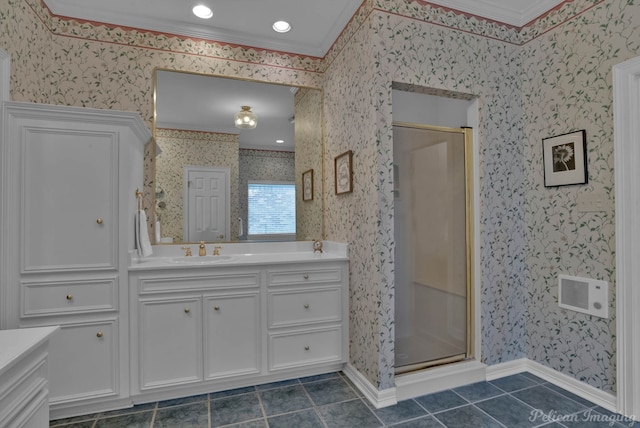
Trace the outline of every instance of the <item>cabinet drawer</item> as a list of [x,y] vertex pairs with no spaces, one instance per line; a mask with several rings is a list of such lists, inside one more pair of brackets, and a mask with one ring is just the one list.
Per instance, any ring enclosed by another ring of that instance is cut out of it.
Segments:
[[342,291],[341,287],[328,287],[324,288],[318,288],[311,290],[302,290],[270,291],[269,296],[268,313],[269,327],[280,327],[304,324],[340,321],[342,310]]
[[269,369],[273,371],[291,368],[322,363],[338,362],[342,361],[342,341],[341,326],[333,328],[312,330],[301,332],[294,332],[279,334],[271,334],[269,337]]
[[74,281],[46,282],[36,282],[22,283],[22,317],[32,317],[81,312],[94,312],[115,311],[117,307],[117,279],[112,277],[107,279]]
[[167,292],[179,292],[197,290],[250,287],[257,287],[260,283],[260,272],[248,272],[246,273],[237,274],[229,273],[229,274],[183,277],[176,278],[146,277],[142,277],[138,279],[138,288],[139,294],[147,294]]
[[340,268],[325,268],[309,267],[309,269],[292,270],[284,271],[277,271],[273,270],[268,272],[268,286],[292,285],[326,283],[340,283],[342,280],[342,272]]

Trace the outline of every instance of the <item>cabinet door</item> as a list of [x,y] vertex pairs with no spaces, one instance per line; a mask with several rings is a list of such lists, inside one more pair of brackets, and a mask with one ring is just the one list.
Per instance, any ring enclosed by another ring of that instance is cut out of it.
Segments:
[[172,385],[190,383],[202,380],[202,332],[201,299],[195,297],[178,299],[141,301],[139,309],[139,359],[140,389],[143,390]]
[[118,224],[117,134],[86,129],[70,129],[27,126],[24,131],[22,145],[23,156],[22,181],[23,214],[22,231],[24,245],[22,271],[93,269],[116,268],[117,253],[116,247]]
[[115,320],[109,320],[92,323],[62,325],[60,330],[51,337],[49,355],[50,399],[52,405],[68,402],[80,399],[113,396],[119,394],[118,379],[117,329]]
[[211,379],[260,372],[260,332],[259,328],[260,310],[258,292],[253,293],[219,296],[205,296],[205,371],[207,379]]

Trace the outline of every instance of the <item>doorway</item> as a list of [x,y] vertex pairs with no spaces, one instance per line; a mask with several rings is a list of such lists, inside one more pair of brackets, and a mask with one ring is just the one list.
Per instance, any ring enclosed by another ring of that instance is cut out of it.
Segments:
[[472,253],[473,246],[472,213],[472,130],[468,128],[450,128],[395,121],[393,126],[395,234],[395,311],[396,315],[395,368],[397,374],[472,358],[473,340],[473,276]]
[[188,243],[201,241],[214,242],[229,240],[230,220],[230,168],[186,166],[183,168],[184,184],[184,198],[183,235]]

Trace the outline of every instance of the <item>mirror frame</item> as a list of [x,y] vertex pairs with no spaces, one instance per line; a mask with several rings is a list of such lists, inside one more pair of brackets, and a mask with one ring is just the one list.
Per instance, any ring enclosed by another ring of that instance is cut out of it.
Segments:
[[[150,158],[145,160],[144,169],[152,179],[144,185],[143,193],[145,194],[144,200],[152,207],[151,214],[147,216],[151,241],[156,245],[195,244],[191,242],[184,241],[162,244],[155,241],[155,226],[157,217],[156,182],[156,155],[157,103],[157,77],[158,71],[172,72],[244,81],[300,88],[319,91],[321,106],[321,148],[320,189],[315,189],[320,195],[320,218],[321,222],[319,239],[323,241],[326,237],[326,231],[324,215],[326,206],[325,195],[325,129],[324,92],[322,88],[254,79],[233,76],[213,74],[160,67],[154,67],[152,77],[153,95],[152,139],[144,153]],[[226,243],[244,243],[253,241],[230,240]],[[282,241],[286,242],[296,242],[294,241]],[[296,186],[296,193],[299,191]],[[149,167],[147,172],[147,162]]]

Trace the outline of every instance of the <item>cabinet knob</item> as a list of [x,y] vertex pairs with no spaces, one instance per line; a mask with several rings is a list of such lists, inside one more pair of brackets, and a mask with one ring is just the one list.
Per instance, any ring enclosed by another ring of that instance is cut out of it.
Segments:
[[66,297],[66,300],[70,301],[73,300],[73,296],[72,294],[68,294]]
[[220,309],[220,307],[219,306],[215,306],[214,309],[215,311],[219,311]]
[[102,338],[103,337],[103,333],[102,331],[98,331],[96,335],[98,338]]
[[307,309],[309,309],[310,305],[308,304],[304,304],[304,308]]
[[304,274],[303,277],[305,280],[309,279],[309,275],[308,274]]
[[98,225],[101,225],[103,223],[103,219],[102,218],[98,218],[96,221]]
[[190,308],[186,307],[185,309],[184,307],[184,312],[188,314],[189,312],[190,314]]
[[306,351],[309,351],[310,349],[310,345],[309,347],[308,345],[304,347],[305,352]]

